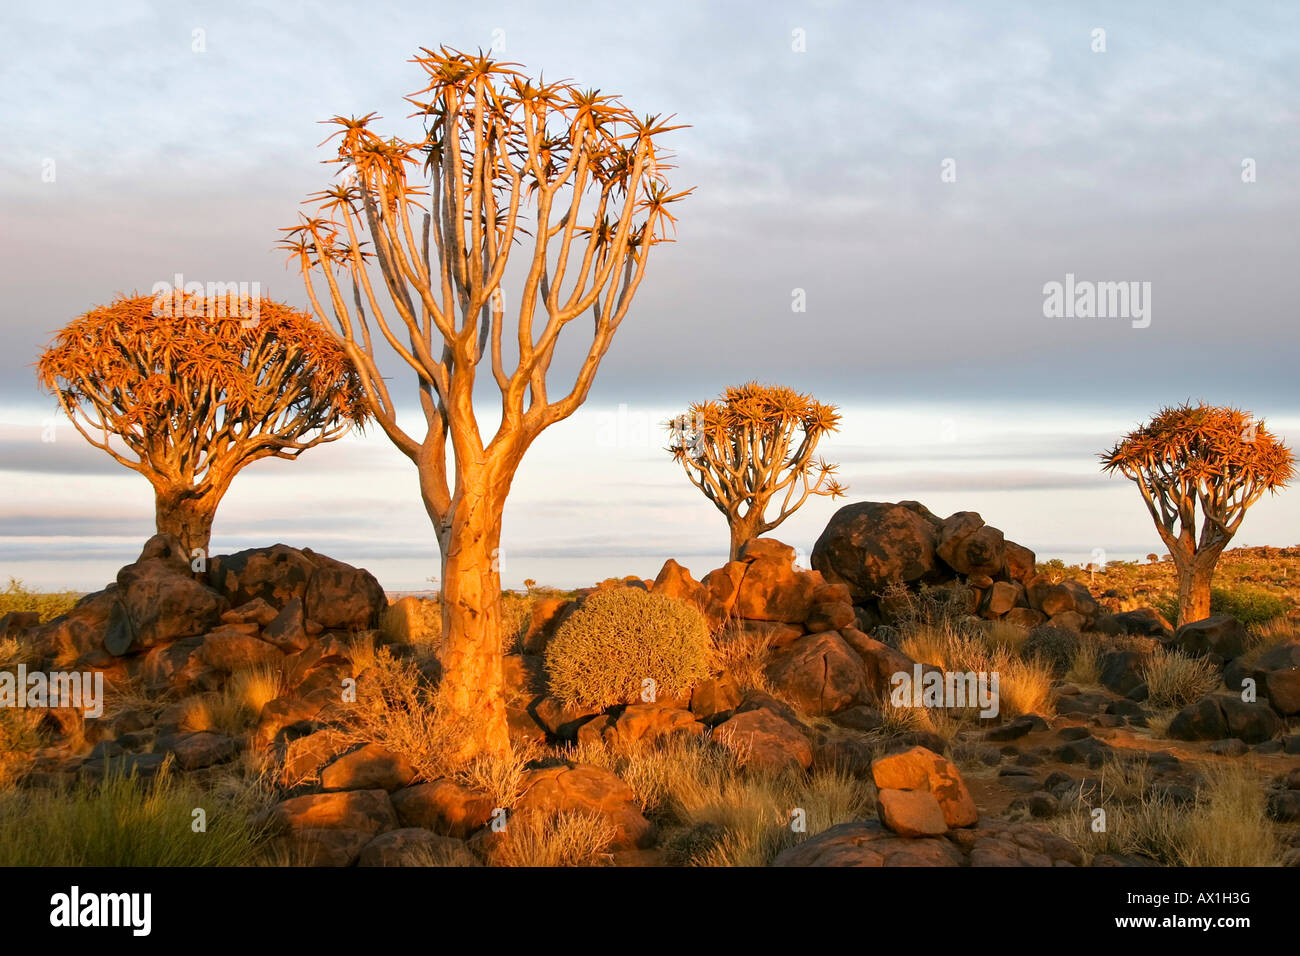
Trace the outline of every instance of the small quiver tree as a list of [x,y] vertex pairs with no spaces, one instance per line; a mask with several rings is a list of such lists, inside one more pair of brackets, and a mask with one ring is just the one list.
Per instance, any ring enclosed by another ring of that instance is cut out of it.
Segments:
[[[793,513],[811,496],[843,497],[846,489],[833,477],[836,466],[813,456],[821,436],[837,429],[840,418],[835,407],[820,403],[789,388],[751,383],[727,388],[719,400],[691,405],[686,413],[669,422],[670,442],[667,450],[683,467],[689,480],[724,514],[730,529],[730,557],[734,562],[747,542],[775,528]],[[772,519],[765,517],[770,502],[779,496],[779,511]]]
[[1291,451],[1250,414],[1234,408],[1184,404],[1162,409],[1150,422],[1136,429],[1100,456],[1104,472],[1118,472],[1135,482],[1177,569],[1179,585],[1178,626],[1210,616],[1211,581],[1218,557],[1238,530],[1249,507],[1266,492],[1275,493],[1295,475]]

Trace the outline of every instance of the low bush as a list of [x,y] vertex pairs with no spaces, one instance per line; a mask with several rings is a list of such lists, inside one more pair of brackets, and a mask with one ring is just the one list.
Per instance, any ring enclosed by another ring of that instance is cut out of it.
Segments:
[[597,709],[640,700],[645,679],[654,680],[657,696],[681,696],[711,672],[711,642],[707,625],[697,608],[681,600],[631,587],[613,587],[594,592],[562,623],[547,647],[545,657],[551,692],[568,706]]

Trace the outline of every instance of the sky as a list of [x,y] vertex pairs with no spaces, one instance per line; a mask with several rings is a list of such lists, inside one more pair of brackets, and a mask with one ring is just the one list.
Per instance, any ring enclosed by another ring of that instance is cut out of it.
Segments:
[[[505,511],[503,581],[577,586],[617,574],[653,575],[668,556],[702,574],[726,558],[726,523],[663,452],[662,419],[735,383],[755,379],[794,386],[842,409],[843,426],[819,447],[849,486],[849,501],[918,499],[940,515],[972,509],[1041,556],[1083,561],[1163,551],[1135,488],[1098,472],[1095,455],[1164,404],[1190,399],[1249,408],[1294,447],[1300,440],[1294,281],[1300,213],[1300,7],[1270,2],[1229,9],[1211,4],[856,3],[129,3],[9,7],[0,15],[0,209],[0,336],[0,573],[39,587],[99,588],[152,532],[151,486],[83,441],[36,387],[31,364],[58,328],[92,306],[172,278],[258,282],[263,293],[301,307],[306,295],[274,243],[307,194],[329,183],[322,119],[376,110],[396,132],[423,73],[408,60],[422,45],[492,50],[530,71],[617,93],[637,113],[676,113],[674,188],[696,189],[678,210],[676,242],[659,246],[583,411],[544,434],[525,458]],[[390,591],[431,587],[438,559],[412,465],[375,430],[309,452],[296,462],[260,461],[238,476],[216,518],[214,552],[286,542],[368,567]],[[1069,281],[1137,283],[1145,315],[1047,315],[1045,286]],[[1255,505],[1236,543],[1290,545],[1300,541],[1300,492],[1290,491]],[[840,502],[815,498],[773,534],[806,553]]]

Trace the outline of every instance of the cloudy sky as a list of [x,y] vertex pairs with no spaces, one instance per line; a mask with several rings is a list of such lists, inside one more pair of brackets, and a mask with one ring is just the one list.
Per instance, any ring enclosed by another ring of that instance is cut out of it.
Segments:
[[[672,112],[691,127],[674,134],[677,183],[697,190],[680,209],[677,243],[657,248],[647,278],[583,411],[534,445],[515,485],[503,540],[506,580],[576,585],[614,574],[652,574],[668,555],[703,573],[724,557],[724,521],[662,453],[658,422],[680,406],[748,378],[788,383],[842,407],[845,427],[823,446],[850,485],[850,500],[919,499],[940,514],[972,509],[1046,557],[1130,557],[1161,549],[1138,496],[1128,483],[1097,474],[1095,454],[1163,403],[1196,399],[1251,408],[1294,446],[1300,439],[1294,281],[1300,218],[1300,9],[1292,4],[1109,4],[589,3],[125,3],[8,7],[0,17],[0,200],[3,204],[0,381],[0,574],[45,587],[98,588],[152,530],[151,487],[83,442],[55,418],[53,400],[35,389],[31,364],[56,328],[90,307],[181,273],[189,280],[259,282],[264,293],[301,306],[305,295],[273,244],[305,195],[327,183],[320,119],[375,110],[400,130],[404,102],[423,74],[407,60],[421,46],[488,47],[536,72],[619,93],[636,112]],[[287,541],[371,567],[390,590],[421,588],[438,565],[411,465],[376,432],[313,451],[297,463],[261,462],[238,477],[216,520],[216,551]],[[1149,321],[1044,315],[1044,285],[1077,281],[1149,283]],[[1258,504],[1237,542],[1284,545],[1300,542],[1300,491]],[[837,504],[816,500],[775,534],[807,551]]]

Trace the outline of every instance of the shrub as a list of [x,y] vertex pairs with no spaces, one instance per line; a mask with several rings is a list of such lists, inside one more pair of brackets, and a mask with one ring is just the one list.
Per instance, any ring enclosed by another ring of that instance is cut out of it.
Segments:
[[82,597],[80,593],[72,591],[64,591],[43,593],[28,590],[19,579],[10,577],[7,586],[0,593],[0,616],[10,612],[38,612],[43,623],[70,611]]
[[617,835],[615,826],[599,814],[568,811],[548,816],[532,813],[521,815],[512,820],[500,844],[491,851],[489,858],[492,865],[510,867],[583,867],[607,865],[610,861],[609,847]]
[[1258,588],[1243,587],[1231,590],[1224,588],[1211,588],[1211,609],[1213,614],[1230,614],[1246,625],[1263,623],[1285,615],[1289,609],[1285,600],[1265,590]]
[[1143,676],[1148,686],[1150,704],[1157,707],[1182,707],[1199,699],[1216,687],[1219,682],[1219,671],[1212,662],[1205,658],[1192,658],[1178,651],[1158,652],[1151,656],[1143,666]]
[[1040,625],[1031,631],[1021,647],[1021,653],[1026,658],[1037,657],[1050,666],[1055,674],[1062,675],[1069,670],[1073,662],[1080,643],[1079,635],[1069,629],[1047,625]]
[[644,679],[653,679],[661,696],[681,696],[710,673],[711,645],[706,621],[692,604],[634,588],[611,588],[595,592],[562,623],[546,650],[546,665],[553,694],[568,706],[600,709],[640,699]]
[[[151,782],[114,774],[97,786],[85,786],[70,790],[20,790],[0,800],[0,866],[231,866],[251,864],[263,840],[264,833],[250,821],[258,808],[241,800],[221,801],[165,770]],[[192,810],[203,806],[207,815],[207,832],[192,831]]]

